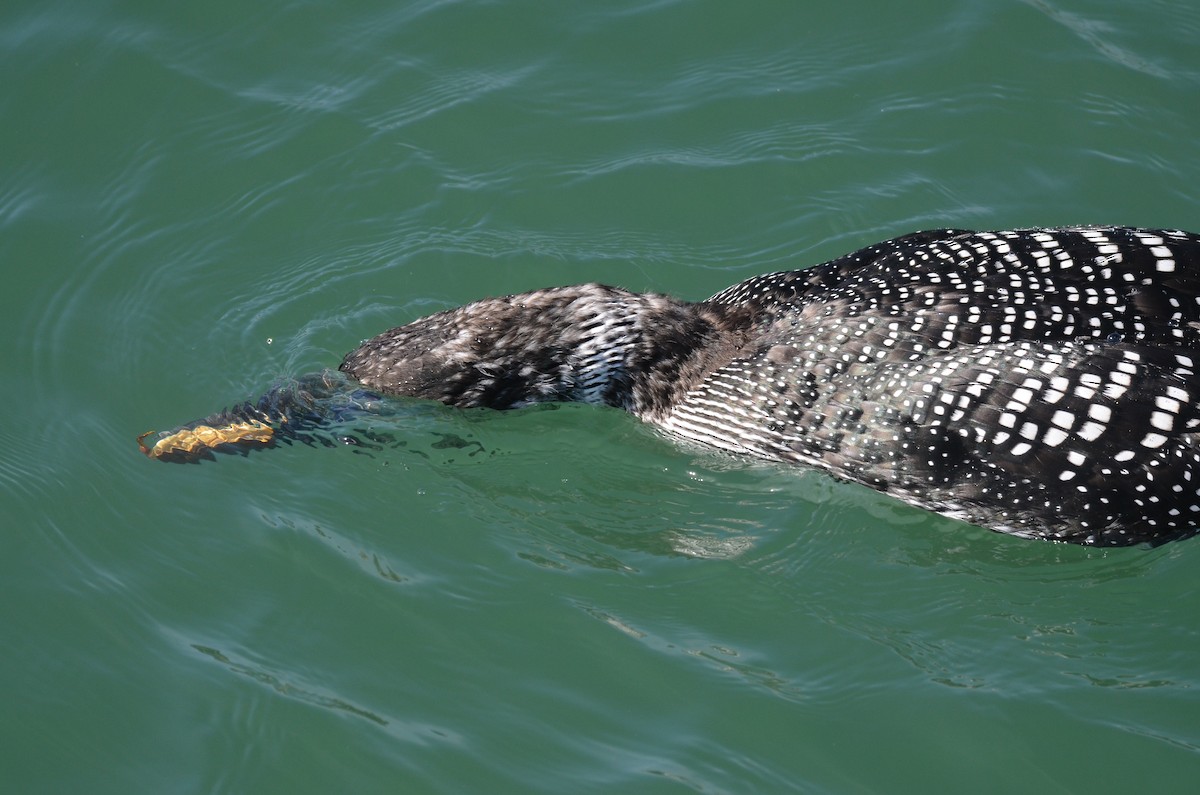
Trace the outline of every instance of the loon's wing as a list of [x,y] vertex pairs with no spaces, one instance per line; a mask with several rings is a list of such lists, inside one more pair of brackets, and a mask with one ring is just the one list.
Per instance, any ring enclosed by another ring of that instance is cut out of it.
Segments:
[[949,238],[909,237],[876,246],[877,257],[852,255],[829,264],[821,287],[803,272],[762,276],[717,295],[722,301],[783,294],[784,284],[807,284],[799,300],[765,300],[758,345],[711,374],[660,423],[671,432],[729,450],[817,466],[928,508],[1016,534],[1097,543],[1138,543],[1186,535],[1200,516],[1200,447],[1197,443],[1200,347],[1197,267],[1200,263],[1200,238],[1179,233],[1086,229],[954,234]]

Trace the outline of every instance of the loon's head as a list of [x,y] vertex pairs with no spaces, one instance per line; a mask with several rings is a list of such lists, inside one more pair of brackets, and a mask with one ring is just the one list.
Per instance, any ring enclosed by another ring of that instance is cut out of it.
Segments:
[[515,408],[541,402],[567,400],[620,407],[642,416],[650,416],[725,360],[740,346],[752,316],[740,309],[689,303],[658,294],[637,294],[595,283],[486,299],[428,316],[380,334],[346,356],[339,369],[369,387],[389,394],[432,399],[459,407]]

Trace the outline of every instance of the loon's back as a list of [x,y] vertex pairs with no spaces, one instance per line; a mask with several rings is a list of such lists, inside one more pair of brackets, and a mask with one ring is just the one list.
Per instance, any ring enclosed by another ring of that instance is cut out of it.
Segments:
[[1078,228],[979,233],[951,230],[920,233],[889,241],[811,269],[756,277],[716,294],[708,303],[756,307],[759,313],[752,344],[690,391],[659,424],[681,436],[734,452],[816,466],[927,508],[1014,535],[1093,544],[1155,543],[1192,534],[1200,520],[1200,376],[1200,237],[1180,232],[1118,228]]

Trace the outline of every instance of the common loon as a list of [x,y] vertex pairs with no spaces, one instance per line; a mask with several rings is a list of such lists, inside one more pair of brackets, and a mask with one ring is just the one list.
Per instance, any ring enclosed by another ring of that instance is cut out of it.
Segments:
[[313,376],[165,435],[143,452],[163,460],[194,460],[216,449],[247,449],[379,404],[382,396],[412,396],[460,407],[516,408],[546,401],[575,401],[619,407],[675,436],[735,454],[817,468],[950,517],[1016,536],[1092,545],[1156,544],[1195,534],[1200,521],[1200,234],[1107,226],[985,232],[941,228],[896,238],[807,269],[756,276],[696,303],[589,283],[482,300],[385,331],[347,355],[336,373]]

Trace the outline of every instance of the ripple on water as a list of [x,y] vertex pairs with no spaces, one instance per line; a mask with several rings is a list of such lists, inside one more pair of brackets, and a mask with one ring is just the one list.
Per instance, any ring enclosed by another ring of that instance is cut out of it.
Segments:
[[[239,653],[183,637],[178,630],[161,629],[177,645],[180,651],[202,662],[215,664],[230,674],[258,686],[259,692],[363,720],[369,725],[383,731],[392,739],[424,746],[443,743],[460,744],[464,738],[453,729],[383,713],[376,707],[364,704],[331,690],[323,681],[312,681],[306,672],[288,667],[287,663],[253,658],[251,652]],[[242,707],[231,706],[235,713],[248,707],[246,699],[258,699],[258,694],[250,690],[237,698]],[[253,730],[255,721],[250,719],[244,728]]]
[[1151,59],[1117,43],[1118,34],[1113,26],[1099,19],[1063,9],[1048,0],[1023,0],[1093,47],[1099,54],[1115,63],[1132,70],[1157,78],[1166,78],[1170,76],[1170,72]]

